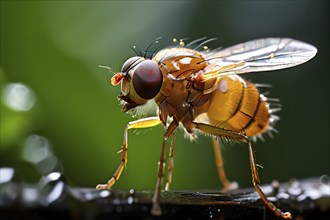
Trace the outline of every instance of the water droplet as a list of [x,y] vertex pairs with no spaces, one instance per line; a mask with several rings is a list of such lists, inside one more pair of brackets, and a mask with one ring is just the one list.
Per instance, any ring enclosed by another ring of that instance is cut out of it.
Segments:
[[307,197],[305,194],[302,194],[297,197],[297,201],[301,202],[305,200]]
[[11,205],[13,203],[20,193],[19,187],[18,185],[13,183],[13,179],[15,178],[15,170],[12,168],[6,167],[2,167],[4,168],[0,168],[0,207],[3,207]]
[[18,111],[27,111],[31,109],[34,105],[36,99],[33,91],[27,86],[21,83],[9,83],[4,86],[3,91],[3,98],[4,104],[13,110]]
[[100,197],[104,197],[102,198],[110,196],[111,192],[110,194],[110,191],[106,190],[102,190],[101,192],[100,190]]
[[46,196],[47,204],[49,204],[57,200],[58,199],[59,199],[63,192],[64,187],[64,183],[62,182],[58,182],[60,183],[57,183],[49,193],[47,197]]
[[319,199],[321,196],[321,192],[319,190],[315,189],[312,189],[312,188],[304,192],[305,195],[313,200]]
[[6,167],[2,167],[4,168],[0,168],[0,184],[5,184],[3,183],[9,182],[11,181],[14,175],[14,169],[12,168]]
[[47,158],[50,153],[50,145],[48,139],[44,137],[37,135],[31,135],[26,139],[23,150],[23,158],[28,161],[33,163],[37,163]]
[[60,167],[60,164],[57,159],[53,152],[51,145],[48,139],[45,137],[37,135],[33,134],[35,135],[30,135],[25,141],[22,153],[22,157],[27,161],[32,163],[40,174],[45,175],[55,170],[56,167]]
[[57,172],[52,172],[54,173],[50,173],[47,177],[50,181],[56,181],[60,179],[61,178],[61,174]]
[[330,177],[326,175],[322,175],[320,178],[320,181],[322,184],[329,185],[330,181]]
[[37,202],[39,197],[39,193],[37,189],[33,188],[23,188],[23,191],[21,195],[22,195],[22,202],[27,205],[32,205]]
[[128,205],[129,204],[131,204],[135,201],[134,200],[132,196],[129,196],[127,200]]
[[290,197],[290,195],[286,193],[282,192],[280,192],[277,194],[277,198],[280,199],[289,199]]
[[44,175],[45,174],[52,172],[58,164],[58,162],[57,158],[53,155],[52,154],[48,156],[47,159],[43,160],[36,164],[36,168],[39,173]]
[[63,175],[57,172],[53,172],[46,176],[42,177],[39,183],[39,188],[41,199],[40,197],[40,202],[44,205],[48,205],[60,199],[65,192],[64,193],[65,188],[64,177]]

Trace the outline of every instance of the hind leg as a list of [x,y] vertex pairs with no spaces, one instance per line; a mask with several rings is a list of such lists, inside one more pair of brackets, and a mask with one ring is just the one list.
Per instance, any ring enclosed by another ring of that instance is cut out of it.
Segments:
[[281,217],[285,219],[291,219],[292,217],[290,212],[283,212],[267,199],[266,195],[263,192],[260,186],[260,181],[257,169],[256,161],[253,148],[250,141],[247,136],[237,132],[224,129],[213,126],[208,124],[198,123],[194,123],[195,128],[200,130],[206,133],[211,135],[224,137],[233,139],[234,140],[244,143],[248,144],[248,146],[250,162],[252,178],[252,182],[256,190],[265,206],[277,216]]

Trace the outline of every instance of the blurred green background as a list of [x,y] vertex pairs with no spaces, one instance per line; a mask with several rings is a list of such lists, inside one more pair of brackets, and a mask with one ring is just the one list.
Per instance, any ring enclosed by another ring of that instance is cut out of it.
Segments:
[[[212,48],[229,46],[252,39],[266,37],[290,37],[315,45],[319,50],[316,57],[304,65],[289,69],[259,74],[250,74],[246,77],[254,82],[273,84],[269,97],[280,98],[283,110],[277,114],[282,118],[276,126],[279,133],[274,135],[274,139],[267,138],[266,142],[258,141],[255,145],[258,163],[264,167],[260,172],[262,182],[267,183],[275,179],[286,181],[291,178],[306,178],[330,173],[329,66],[330,55],[329,38],[329,1],[134,1],[1,1],[1,145],[0,166],[15,167],[22,181],[36,182],[40,176],[53,171],[62,171],[71,185],[93,187],[108,180],[121,162],[121,155],[116,153],[121,147],[124,128],[132,117],[121,112],[116,98],[121,88],[110,86],[111,74],[97,65],[108,65],[119,71],[125,59],[135,55],[129,47],[135,45],[143,49],[154,39],[161,36],[160,45],[165,46],[171,43],[172,38],[183,38],[218,37],[217,41],[207,44]],[[210,139],[202,136],[192,143],[183,137],[183,131],[178,131],[172,189],[195,189],[220,188]],[[156,182],[157,166],[164,129],[160,126],[141,132],[129,132],[128,165],[114,189],[153,189]],[[238,181],[242,187],[251,186],[251,181],[247,148],[241,144],[227,144],[223,150],[226,171],[230,179]]]

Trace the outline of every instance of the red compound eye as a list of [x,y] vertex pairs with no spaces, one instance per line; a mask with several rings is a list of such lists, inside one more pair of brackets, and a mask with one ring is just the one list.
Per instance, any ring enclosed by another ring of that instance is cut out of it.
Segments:
[[146,99],[151,99],[155,97],[158,93],[159,92],[162,85],[163,79],[161,71],[158,65],[154,61],[150,60],[145,60],[138,65],[134,71],[133,78],[133,85],[136,92],[141,98]]

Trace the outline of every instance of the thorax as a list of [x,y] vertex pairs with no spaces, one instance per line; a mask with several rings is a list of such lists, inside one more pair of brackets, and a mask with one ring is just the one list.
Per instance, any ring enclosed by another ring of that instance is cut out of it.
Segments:
[[154,57],[153,60],[158,63],[163,75],[163,84],[160,93],[154,98],[159,108],[159,112],[160,118],[165,125],[168,117],[174,117],[178,122],[188,120],[184,118],[190,117],[192,108],[190,97],[191,93],[189,89],[190,80],[194,77],[196,73],[203,69],[208,65],[202,53],[186,48],[170,48],[159,51]]

